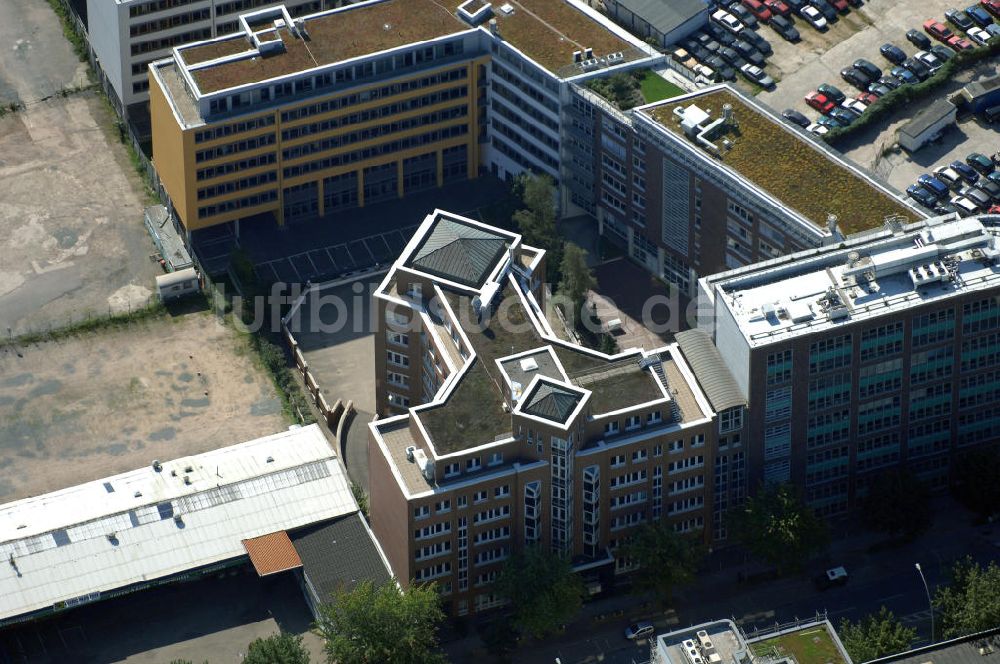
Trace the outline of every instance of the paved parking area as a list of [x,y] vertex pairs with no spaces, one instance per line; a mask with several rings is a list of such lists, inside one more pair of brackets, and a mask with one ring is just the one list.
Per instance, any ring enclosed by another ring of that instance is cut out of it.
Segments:
[[261,579],[251,570],[243,567],[186,583],[156,588],[78,608],[49,619],[0,631],[0,662],[15,664],[63,664],[68,661],[83,664],[161,664],[179,659],[218,664],[241,662],[247,646],[251,641],[283,630],[302,635],[314,662],[324,661],[321,638],[309,632],[312,618],[293,573],[284,573]]
[[885,70],[888,63],[877,50],[884,42],[891,41],[910,54],[918,50],[904,38],[906,31],[912,28],[920,29],[924,20],[933,17],[943,20],[943,12],[949,8],[968,5],[951,0],[868,0],[862,8],[853,8],[824,33],[819,33],[799,17],[793,20],[802,36],[802,41],[795,44],[784,41],[770,27],[762,27],[761,32],[772,44],[775,54],[768,59],[767,70],[779,81],[775,90],[759,92],[757,98],[780,112],[786,108],[794,108],[810,117],[816,117],[816,112],[806,106],[802,97],[821,83],[826,82],[836,86],[848,94],[854,89],[840,78],[839,71],[859,58],[866,58]]

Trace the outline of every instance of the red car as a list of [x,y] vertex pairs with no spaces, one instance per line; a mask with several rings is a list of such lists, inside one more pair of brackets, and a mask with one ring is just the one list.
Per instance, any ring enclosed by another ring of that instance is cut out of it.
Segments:
[[948,46],[957,51],[969,50],[973,49],[977,46],[968,39],[953,34],[946,42]]
[[[791,8],[782,0],[763,0],[765,5],[773,14],[777,14],[783,17],[788,17],[791,13]],[[996,0],[997,3],[1000,3],[1000,0]]]
[[814,91],[806,95],[805,98],[806,103],[811,107],[819,111],[824,115],[830,112],[837,105],[829,99],[824,94]]
[[954,35],[949,28],[942,23],[931,19],[924,22],[923,27],[926,32],[939,41],[943,43],[947,43],[948,39]]
[[856,95],[856,99],[861,102],[869,106],[873,104],[879,100],[878,96],[870,92],[862,92]]
[[980,4],[988,11],[1000,19],[1000,0],[981,0]]
[[830,4],[840,13],[844,14],[849,12],[849,6],[847,0],[828,0],[829,4]]
[[742,0],[742,4],[749,10],[752,15],[756,17],[759,21],[766,22],[770,20],[772,16],[771,11],[759,0]]

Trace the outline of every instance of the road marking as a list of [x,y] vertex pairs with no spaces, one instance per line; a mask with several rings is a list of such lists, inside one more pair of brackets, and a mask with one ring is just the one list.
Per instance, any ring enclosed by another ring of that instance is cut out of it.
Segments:
[[888,601],[897,598],[905,596],[905,593],[898,593],[893,595],[875,600],[879,603]]

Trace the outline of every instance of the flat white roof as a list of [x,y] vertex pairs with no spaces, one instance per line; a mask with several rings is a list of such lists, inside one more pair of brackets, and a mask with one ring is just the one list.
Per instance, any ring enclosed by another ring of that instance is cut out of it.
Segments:
[[101,593],[235,558],[245,553],[242,540],[282,530],[295,528],[354,512],[359,509],[335,454],[316,424],[194,456],[163,462],[159,471],[152,466],[0,506],[0,555],[5,571],[0,577],[0,620],[52,607],[85,603],[99,598]]
[[1000,286],[1000,216],[984,215],[978,218],[955,219],[946,217],[920,222],[892,232],[887,231],[840,245],[800,252],[786,257],[706,278],[715,291],[716,305],[728,308],[751,346],[760,346],[857,320],[870,319],[935,300]]

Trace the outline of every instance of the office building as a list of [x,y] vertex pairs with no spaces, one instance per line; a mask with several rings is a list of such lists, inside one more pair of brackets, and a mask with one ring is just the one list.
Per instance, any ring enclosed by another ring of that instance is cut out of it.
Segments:
[[569,133],[576,140],[566,143],[567,159],[574,165],[565,183],[567,209],[596,217],[601,234],[621,244],[632,259],[692,297],[699,277],[836,241],[842,236],[880,227],[887,216],[915,222],[926,215],[842,156],[783,121],[768,108],[728,86],[722,85],[622,112],[590,90],[577,86],[567,110]]
[[[234,33],[239,29],[238,14],[254,9],[279,5],[272,0],[87,0],[88,36],[97,61],[98,70],[109,98],[120,115],[126,115],[129,106],[146,103],[149,98],[148,66],[151,62],[169,56],[173,47]],[[350,0],[288,0],[285,4],[291,16],[295,17],[341,6]]]
[[[369,454],[372,526],[399,580],[435,581],[452,612],[461,616],[500,605],[490,588],[506,558],[533,543],[562,553],[596,585],[632,568],[616,548],[636,527],[657,520],[710,542],[725,537],[715,526],[715,506],[740,499],[744,482],[743,401],[712,344],[704,344],[690,363],[677,343],[653,351],[627,350],[611,357],[561,340],[544,314],[545,252],[524,245],[520,236],[439,210],[428,216],[376,291],[376,371],[378,419],[370,424]],[[719,368],[717,379],[701,386],[691,370],[693,362]]]
[[933,486],[947,484],[951,458],[968,448],[997,442],[1000,423],[1000,248],[996,215],[977,218],[942,217],[906,225],[890,223],[886,228],[818,249],[801,252],[704,278],[698,284],[698,328],[713,339],[747,403],[747,460],[749,482],[790,481],[803,488],[807,503],[822,514],[838,514],[855,506],[880,471],[902,465]]
[[663,56],[579,0],[511,0],[498,7],[479,0],[450,4],[430,0],[371,0],[295,20],[283,6],[242,15],[238,34],[173,48],[172,57],[151,64],[150,105],[154,164],[179,219],[188,231],[253,218],[268,223],[283,223],[404,196],[411,192],[477,176],[482,168],[505,180],[529,170],[561,179],[562,108],[572,82],[630,67],[647,66]]
[[260,576],[294,574],[312,611],[338,587],[351,587],[362,578],[380,582],[389,579],[384,557],[362,518],[342,467],[317,424],[200,454],[164,462],[153,461],[150,466],[54,492],[0,505],[0,554],[6,571],[0,578],[0,626],[23,622],[170,583],[193,581],[226,570],[251,567]]

